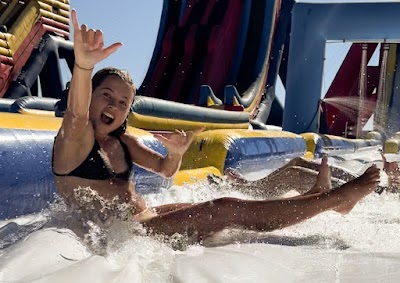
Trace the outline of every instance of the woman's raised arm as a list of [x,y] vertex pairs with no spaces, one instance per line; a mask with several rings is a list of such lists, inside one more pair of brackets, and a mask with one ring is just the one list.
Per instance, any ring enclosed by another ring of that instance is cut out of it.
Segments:
[[68,97],[67,108],[64,114],[62,124],[54,144],[54,170],[59,173],[63,174],[70,171],[83,161],[81,156],[86,156],[92,147],[94,142],[94,133],[92,124],[89,121],[89,111],[92,95],[92,72],[96,64],[106,58],[120,47],[122,43],[116,43],[104,48],[103,33],[99,30],[88,29],[86,25],[79,26],[77,18],[76,11],[72,9],[71,16],[74,33],[74,48],[75,62]]
[[74,49],[75,61],[71,83],[68,100],[67,108],[68,114],[72,114],[73,118],[85,118],[87,123],[88,117],[88,112],[90,104],[92,91],[91,86],[91,80],[92,72],[96,64],[106,58],[118,49],[123,44],[119,43],[115,43],[105,48],[104,47],[104,42],[102,30],[87,29],[89,28],[84,24],[79,27],[76,11],[72,9],[71,16],[74,32]]

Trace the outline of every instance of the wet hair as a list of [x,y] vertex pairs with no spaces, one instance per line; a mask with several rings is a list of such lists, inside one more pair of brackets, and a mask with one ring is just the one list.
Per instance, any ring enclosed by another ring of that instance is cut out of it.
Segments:
[[[103,83],[105,79],[109,77],[110,76],[116,76],[120,78],[125,83],[133,88],[133,95],[135,98],[136,92],[136,88],[135,86],[132,78],[128,72],[124,70],[119,69],[112,67],[106,67],[96,72],[92,79],[92,91],[93,91]],[[126,117],[126,118],[122,125],[112,132],[110,134],[111,136],[118,137],[125,133],[127,127],[127,123],[128,117]],[[132,106],[131,104],[131,108],[132,110]]]

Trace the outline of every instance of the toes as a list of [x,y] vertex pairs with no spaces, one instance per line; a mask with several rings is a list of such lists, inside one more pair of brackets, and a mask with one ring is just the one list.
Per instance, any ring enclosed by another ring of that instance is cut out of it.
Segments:
[[328,157],[325,155],[324,155],[321,160],[321,166],[323,166],[327,165],[328,161]]

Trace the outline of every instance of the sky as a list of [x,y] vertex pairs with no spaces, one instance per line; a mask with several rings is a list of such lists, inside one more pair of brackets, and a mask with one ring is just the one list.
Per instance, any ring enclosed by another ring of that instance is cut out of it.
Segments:
[[[140,86],[146,74],[153,52],[157,37],[162,10],[163,0],[116,0],[112,1],[98,0],[70,0],[70,8],[77,10],[78,20],[80,24],[87,24],[89,28],[98,29],[102,30],[104,34],[105,46],[109,45],[115,42],[122,42],[123,46],[108,58],[97,65],[95,70],[108,66],[112,66],[128,70],[133,77],[137,86]],[[73,32],[71,28],[71,41]]]

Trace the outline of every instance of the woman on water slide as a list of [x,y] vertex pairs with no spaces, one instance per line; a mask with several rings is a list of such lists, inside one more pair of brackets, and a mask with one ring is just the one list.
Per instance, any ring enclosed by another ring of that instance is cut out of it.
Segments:
[[[141,144],[138,138],[125,132],[126,120],[135,97],[135,88],[131,78],[126,72],[113,68],[107,68],[99,71],[92,77],[94,66],[120,48],[122,44],[118,42],[104,48],[102,31],[90,29],[85,25],[79,26],[75,10],[71,14],[74,31],[75,64],[69,92],[68,103],[61,127],[55,140],[53,158],[53,170],[58,190],[68,205],[103,221],[116,217],[138,221],[152,233],[171,235],[175,234],[196,233],[200,239],[228,227],[239,227],[259,231],[270,231],[293,225],[315,216],[325,211],[332,210],[342,213],[347,213],[364,197],[374,191],[379,182],[379,169],[374,165],[368,168],[362,176],[331,190],[329,169],[325,161],[321,164],[316,184],[307,194],[285,199],[260,201],[231,198],[222,198],[197,204],[187,203],[170,204],[152,208],[147,206],[143,198],[135,192],[135,186],[132,180],[132,163],[167,177],[172,177],[179,169],[183,155],[191,143],[195,135],[201,131],[189,132],[178,131],[171,136],[154,135],[163,144],[169,153],[165,157]],[[97,197],[85,202],[79,196],[79,188],[89,187],[96,192]],[[104,207],[104,202],[115,202],[117,206]],[[123,216],[120,210],[121,205],[125,207]]]

